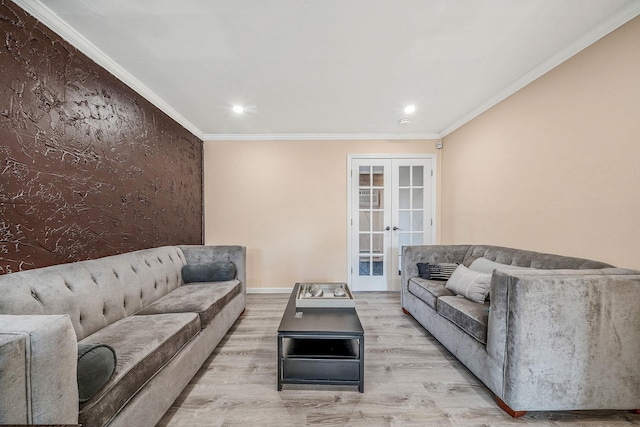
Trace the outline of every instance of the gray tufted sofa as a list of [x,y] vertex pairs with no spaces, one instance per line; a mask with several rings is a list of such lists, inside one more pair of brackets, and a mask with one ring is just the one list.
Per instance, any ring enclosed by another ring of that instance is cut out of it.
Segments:
[[[516,418],[527,411],[597,409],[622,409],[637,410],[640,406],[640,272],[612,267],[601,262],[494,246],[474,245],[404,246],[402,253],[402,308],[424,327],[495,394],[499,406]],[[419,278],[417,263],[458,263],[468,267],[480,257],[503,264],[534,268],[526,270],[494,270],[491,277],[489,301],[481,304],[456,295],[444,286],[446,282]]]
[[[244,310],[246,298],[246,250],[240,246],[169,246],[137,251],[98,259],[48,267],[0,276],[0,424],[81,424],[85,426],[151,426],[156,424]],[[102,343],[112,346],[117,356],[115,371],[108,383],[91,399],[79,404],[76,375],[78,343]],[[234,280],[211,283],[184,283],[181,272],[183,265],[214,261],[232,261],[238,274]]]

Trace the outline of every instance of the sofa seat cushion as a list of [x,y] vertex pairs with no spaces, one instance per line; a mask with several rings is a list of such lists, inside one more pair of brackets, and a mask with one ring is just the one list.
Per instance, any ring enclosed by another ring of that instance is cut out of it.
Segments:
[[429,280],[418,277],[414,277],[409,280],[408,290],[411,293],[435,310],[437,309],[437,301],[440,296],[451,296],[456,295],[445,287],[446,282],[433,280]]
[[194,313],[172,313],[146,316],[130,316],[113,323],[82,340],[79,344],[98,342],[108,345],[114,349],[117,359],[115,373],[104,387],[88,401],[80,405],[80,423],[87,426],[101,426],[109,422],[110,417],[126,404],[128,400],[184,347],[200,330],[199,317]]
[[139,315],[145,315],[165,313],[177,313],[188,312],[197,313],[200,317],[201,328],[204,329],[211,321],[226,305],[230,301],[241,292],[241,283],[237,280],[224,282],[206,283],[198,282],[184,285],[164,296],[137,313]]
[[488,303],[481,304],[470,300],[461,296],[444,296],[439,298],[437,308],[437,313],[455,324],[471,336],[481,343],[486,344],[487,338],[487,334],[489,307]]

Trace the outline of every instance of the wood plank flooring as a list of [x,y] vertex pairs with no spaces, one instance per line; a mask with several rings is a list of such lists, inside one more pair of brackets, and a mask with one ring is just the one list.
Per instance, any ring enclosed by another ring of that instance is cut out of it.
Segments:
[[276,337],[277,329],[289,295],[279,294],[249,294],[246,311],[158,424],[162,426],[297,426],[314,425],[337,426],[496,426],[528,425],[545,426],[607,426],[640,425],[640,416],[626,411],[596,411],[532,412],[515,421],[498,408],[487,388],[477,379],[412,318],[402,313],[398,293],[377,292],[356,294],[357,309],[365,331],[365,393],[358,393],[356,387],[326,386],[285,386],[284,391],[277,392]]

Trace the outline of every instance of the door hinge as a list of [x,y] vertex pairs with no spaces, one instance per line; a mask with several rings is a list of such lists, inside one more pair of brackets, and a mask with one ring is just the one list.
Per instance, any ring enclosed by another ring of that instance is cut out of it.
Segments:
[[431,226],[433,226],[433,219],[431,219],[430,222],[431,222]]
[[435,176],[433,174],[433,168],[431,171],[431,177]]

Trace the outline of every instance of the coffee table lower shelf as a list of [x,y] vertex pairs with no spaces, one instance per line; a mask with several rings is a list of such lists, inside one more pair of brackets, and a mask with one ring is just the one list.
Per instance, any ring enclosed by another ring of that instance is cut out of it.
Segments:
[[347,385],[357,386],[360,392],[364,392],[364,335],[321,335],[305,334],[301,335],[286,333],[278,333],[278,391],[282,390],[283,384],[314,384]]

